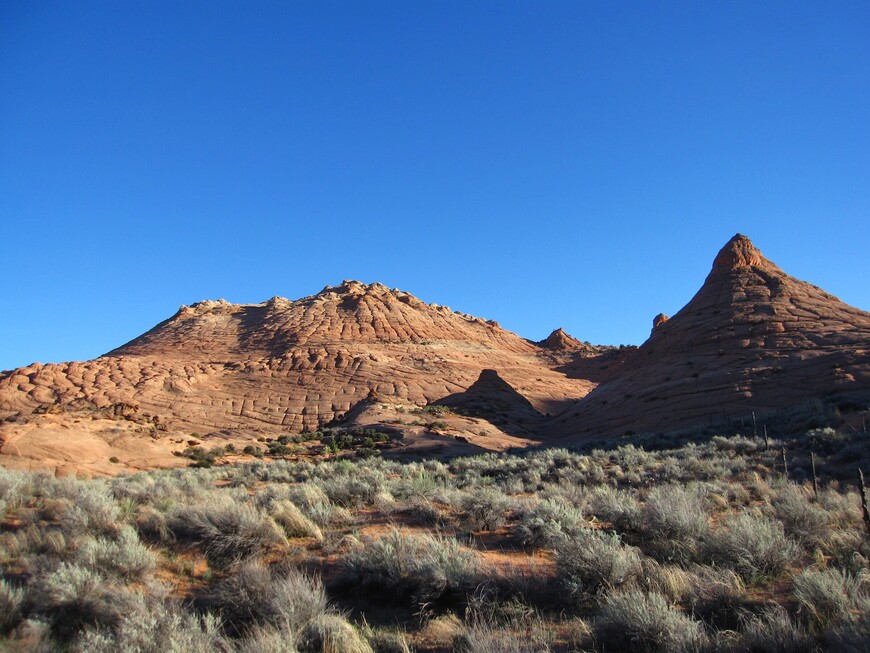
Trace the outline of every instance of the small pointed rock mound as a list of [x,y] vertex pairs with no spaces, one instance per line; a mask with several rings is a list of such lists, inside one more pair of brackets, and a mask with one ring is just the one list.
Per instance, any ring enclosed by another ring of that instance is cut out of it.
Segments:
[[654,331],[661,325],[668,321],[670,317],[662,313],[660,313],[654,317],[652,331]]
[[575,351],[589,348],[588,346],[570,335],[561,328],[557,328],[545,339],[538,343],[543,347],[555,351]]
[[720,251],[705,282],[690,302],[668,321],[658,320],[649,339],[611,376],[574,407],[557,418],[555,431],[562,434],[617,434],[721,422],[730,418],[789,406],[830,394],[870,395],[870,313],[851,307],[811,284],[793,278],[763,256],[747,237],[738,234]]
[[782,272],[776,265],[764,257],[747,236],[738,233],[722,248],[714,260],[711,274],[724,273],[744,268],[756,268]]
[[457,409],[468,415],[485,419],[498,426],[506,432],[527,432],[531,426],[540,422],[542,414],[535,409],[529,400],[508,383],[494,369],[484,369],[477,380],[465,391],[452,394],[433,403]]

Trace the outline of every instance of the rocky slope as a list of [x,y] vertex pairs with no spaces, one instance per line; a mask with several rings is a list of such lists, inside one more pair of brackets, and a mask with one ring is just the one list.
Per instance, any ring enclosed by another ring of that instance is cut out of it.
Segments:
[[627,357],[625,364],[576,405],[558,417],[553,432],[566,436],[611,435],[632,431],[662,430],[723,421],[731,417],[794,405],[810,399],[835,394],[870,394],[870,313],[853,308],[815,286],[791,277],[762,255],[747,237],[738,234],[720,251],[705,282],[690,302],[673,317],[656,316],[650,339]]
[[[557,370],[580,355],[569,336],[559,351],[523,339],[495,323],[455,312],[446,307],[424,303],[410,294],[380,285],[348,281],[297,301],[275,298],[261,304],[235,305],[222,301],[206,301],[184,308],[137,339],[93,361],[29,366],[0,375],[0,419],[7,420],[0,433],[23,456],[27,439],[20,434],[33,427],[34,413],[51,413],[39,419],[66,424],[83,417],[123,417],[166,434],[175,434],[180,447],[186,435],[233,431],[252,439],[315,429],[339,417],[372,393],[420,405],[466,390],[486,368],[494,368],[540,412],[556,412],[593,389],[595,382]],[[583,345],[582,356],[596,355]]]
[[[248,306],[212,300],[186,307],[141,336],[93,361],[29,366],[0,374],[0,464],[108,472],[188,463],[173,454],[191,445],[230,444],[239,447],[333,424],[349,429],[390,431],[390,451],[437,455],[482,450],[502,450],[535,442],[701,425],[782,407],[833,394],[870,395],[870,315],[786,274],[761,254],[745,236],[737,235],[720,251],[705,282],[693,299],[673,317],[656,316],[650,338],[640,347],[593,347],[558,329],[542,342],[527,341],[492,322],[426,303],[403,291],[349,281],[296,301],[279,298]],[[437,420],[415,411],[429,403],[453,409]]]

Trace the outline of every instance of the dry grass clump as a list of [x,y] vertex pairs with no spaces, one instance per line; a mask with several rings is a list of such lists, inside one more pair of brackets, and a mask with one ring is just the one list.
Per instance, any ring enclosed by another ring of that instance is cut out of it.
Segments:
[[301,510],[292,502],[287,500],[275,502],[272,506],[270,512],[272,518],[277,524],[281,526],[285,534],[289,537],[309,537],[314,539],[318,542],[323,542],[323,534],[321,530],[313,521],[303,514]]

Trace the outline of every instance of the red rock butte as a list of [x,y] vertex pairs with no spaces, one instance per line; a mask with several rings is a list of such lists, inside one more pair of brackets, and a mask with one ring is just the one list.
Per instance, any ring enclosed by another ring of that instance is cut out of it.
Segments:
[[[656,316],[650,338],[639,348],[594,347],[557,329],[542,342],[531,342],[486,320],[422,302],[411,294],[382,285],[349,281],[295,301],[275,297],[261,304],[237,305],[220,300],[182,306],[175,315],[128,343],[92,361],[28,366],[0,374],[0,464],[72,467],[110,474],[105,459],[119,457],[125,470],[178,463],[169,456],[195,437],[233,437],[243,442],[321,427],[348,413],[397,422],[396,410],[438,402],[458,408],[470,417],[450,428],[477,428],[474,448],[486,450],[489,437],[517,435],[543,442],[708,424],[835,394],[870,395],[870,315],[786,273],[764,257],[747,237],[737,234],[715,257],[711,271],[696,295],[674,317]],[[389,398],[388,403],[373,408],[373,397]]]

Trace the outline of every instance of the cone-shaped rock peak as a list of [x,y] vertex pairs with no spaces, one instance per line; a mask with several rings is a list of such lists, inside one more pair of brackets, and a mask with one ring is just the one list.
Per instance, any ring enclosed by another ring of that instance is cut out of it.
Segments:
[[738,233],[722,248],[714,260],[711,274],[719,272],[726,272],[742,268],[749,268],[753,267],[767,269],[779,269],[776,265],[764,257],[748,237]]
[[553,350],[562,351],[570,351],[588,348],[585,344],[570,335],[561,328],[557,328],[545,339],[539,343],[543,347]]
[[618,434],[627,431],[670,429],[698,424],[717,423],[736,417],[798,404],[829,394],[870,394],[870,315],[805,282],[790,276],[762,255],[747,237],[738,234],[717,254],[710,274],[694,297],[669,321],[658,318],[649,339],[613,375],[557,420],[556,431],[566,434]]

